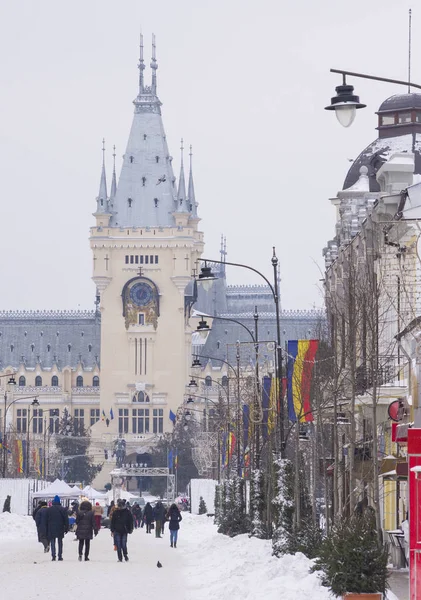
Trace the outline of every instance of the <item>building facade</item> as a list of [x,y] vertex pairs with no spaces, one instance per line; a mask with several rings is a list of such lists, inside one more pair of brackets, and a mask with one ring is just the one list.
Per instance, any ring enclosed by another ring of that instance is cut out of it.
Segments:
[[[134,101],[133,121],[118,178],[115,157],[111,183],[108,187],[104,158],[90,237],[92,256],[92,277],[97,289],[94,311],[16,311],[0,312],[0,376],[4,402],[0,408],[3,435],[10,432],[19,437],[30,435],[37,444],[58,434],[59,419],[66,407],[79,429],[89,429],[92,439],[91,450],[96,461],[114,463],[113,455],[117,439],[124,438],[127,452],[144,453],[162,433],[172,430],[173,424],[169,417],[183,402],[191,372],[192,343],[195,352],[202,354],[203,383],[209,392],[228,375],[226,362],[233,360],[232,349],[237,341],[242,342],[241,367],[252,371],[256,355],[246,330],[231,320],[243,321],[246,327],[254,328],[256,308],[259,315],[259,338],[262,342],[258,360],[273,369],[273,342],[276,338],[276,320],[271,291],[265,286],[227,286],[224,267],[218,271],[218,279],[211,291],[205,293],[193,281],[204,246],[204,237],[200,229],[191,162],[192,154],[190,146],[188,174],[185,174],[183,141],[181,145],[181,167],[177,182],[163,125],[157,86],[157,63],[153,39],[150,85],[146,83],[142,41],[140,51],[138,92]],[[282,311],[281,328],[284,339],[311,337],[324,317],[320,311]],[[224,321],[213,320],[213,327],[205,344],[196,345],[196,320],[191,315],[193,304],[198,311],[224,317]],[[29,407],[35,395],[41,405],[36,408]],[[6,384],[13,374],[17,385]]]

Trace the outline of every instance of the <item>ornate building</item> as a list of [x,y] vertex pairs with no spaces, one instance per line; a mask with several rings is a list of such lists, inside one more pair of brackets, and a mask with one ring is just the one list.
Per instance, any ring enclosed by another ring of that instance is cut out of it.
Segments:
[[[143,41],[140,48],[139,90],[135,99],[132,125],[117,184],[115,158],[110,188],[108,192],[104,157],[90,240],[93,259],[93,279],[97,287],[96,307],[94,312],[0,312],[0,368],[3,374],[14,374],[17,385],[9,389],[0,416],[7,429],[20,435],[51,436],[58,432],[58,418],[66,406],[78,427],[91,428],[95,458],[101,462],[107,454],[110,462],[116,438],[123,435],[127,444],[127,451],[145,449],[156,437],[173,427],[169,414],[176,411],[183,400],[190,375],[192,332],[190,312],[195,301],[202,311],[242,320],[252,328],[254,305],[259,311],[261,339],[275,340],[275,316],[271,294],[265,286],[227,286],[224,269],[220,270],[220,278],[209,293],[198,292],[191,279],[204,248],[203,234],[198,228],[199,223],[191,163],[187,183],[185,178],[182,143],[180,175],[177,186],[161,115],[161,103],[157,94],[157,64],[153,39],[151,64],[152,78],[151,85],[146,85],[144,75]],[[213,330],[200,352],[214,362],[219,380],[226,374],[217,358],[226,358],[227,349],[238,340],[249,341],[245,331],[238,330],[234,322],[215,322]],[[322,317],[317,311],[282,312],[284,338],[309,337]],[[28,405],[36,394],[41,405],[30,412]],[[8,377],[0,379],[3,395]],[[211,368],[205,358],[206,368]]]

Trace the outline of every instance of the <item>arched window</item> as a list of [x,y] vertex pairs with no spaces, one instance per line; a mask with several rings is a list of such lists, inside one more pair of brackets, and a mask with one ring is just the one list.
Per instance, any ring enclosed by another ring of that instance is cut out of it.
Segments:
[[41,376],[36,376],[35,381],[35,387],[41,387],[42,385],[42,380]]
[[145,393],[142,391],[141,390],[138,394],[133,396],[133,402],[147,403],[150,402],[149,396]]
[[211,387],[212,385],[212,379],[209,375],[207,376],[206,376],[205,380],[205,384],[207,387]]
[[82,376],[78,376],[76,380],[76,387],[83,387],[83,378]]
[[25,376],[20,376],[19,379],[19,386],[21,386],[22,387],[26,385],[26,380]]
[[93,382],[92,383],[93,387],[99,387],[99,378],[98,376],[94,376],[93,378]]
[[228,377],[225,375],[224,375],[221,380],[222,386],[227,387],[228,385]]
[[51,385],[51,386],[56,387],[58,387],[59,383],[58,385],[58,377],[56,376],[52,376]]

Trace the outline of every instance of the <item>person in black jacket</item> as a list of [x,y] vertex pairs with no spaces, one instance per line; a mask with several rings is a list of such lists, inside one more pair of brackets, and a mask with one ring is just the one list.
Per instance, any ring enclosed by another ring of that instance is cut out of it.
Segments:
[[127,550],[127,536],[133,532],[133,517],[129,509],[124,504],[121,499],[117,502],[117,506],[112,515],[110,527],[112,533],[114,537],[114,543],[117,548],[118,561],[122,563],[122,557],[124,554],[125,561],[129,561]]
[[155,536],[160,539],[161,536],[161,529],[162,531],[165,515],[165,509],[161,501],[159,499],[153,509],[153,517],[155,521]]
[[153,510],[151,504],[147,502],[144,509],[143,514],[143,519],[146,525],[146,533],[151,533],[151,524],[153,521]]
[[79,561],[82,561],[83,548],[85,547],[85,561],[89,561],[90,542],[93,538],[93,533],[96,537],[98,533],[98,527],[92,507],[92,504],[88,501],[83,501],[81,504],[76,517],[76,526],[77,524],[76,536],[79,541],[78,556]]
[[37,528],[38,536],[38,540],[43,544],[45,553],[49,553],[49,544],[47,536],[47,511],[48,507],[46,501],[40,501],[35,514],[35,520]]
[[47,509],[46,523],[47,537],[50,543],[52,558],[54,562],[56,559],[56,539],[58,543],[58,560],[62,562],[63,558],[62,556],[63,550],[63,540],[64,536],[69,530],[69,525],[68,512],[61,504],[59,496],[56,495],[53,500],[52,506]]
[[176,548],[177,546],[178,531],[180,527],[179,523],[182,519],[181,514],[177,506],[173,503],[170,508],[167,514],[167,517],[169,521],[170,539],[170,546]]

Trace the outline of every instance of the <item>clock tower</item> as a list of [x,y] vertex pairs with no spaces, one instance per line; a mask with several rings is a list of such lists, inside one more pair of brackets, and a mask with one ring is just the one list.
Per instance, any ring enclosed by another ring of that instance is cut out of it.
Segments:
[[144,84],[143,41],[141,37],[139,71],[139,92],[134,101],[133,121],[117,184],[114,153],[114,166],[110,192],[108,196],[104,159],[95,214],[96,224],[91,228],[90,243],[93,255],[93,279],[96,285],[101,316],[101,366],[100,407],[102,420],[95,425],[95,434],[111,440],[121,435],[134,448],[143,441],[150,442],[173,426],[169,418],[170,410],[175,414],[183,398],[189,377],[191,353],[191,328],[189,322],[190,299],[187,290],[191,285],[192,271],[203,250],[203,234],[199,231],[190,155],[189,179],[186,193],[182,146],[180,179],[177,187],[161,115],[161,103],[157,95],[157,66],[154,37],[152,47],[152,82],[150,86]]

